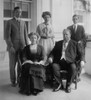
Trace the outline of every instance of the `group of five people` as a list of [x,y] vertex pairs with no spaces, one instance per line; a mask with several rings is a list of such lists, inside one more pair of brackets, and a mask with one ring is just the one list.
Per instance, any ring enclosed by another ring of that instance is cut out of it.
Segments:
[[[43,12],[42,16],[44,20],[44,22],[38,25],[36,29],[36,33],[32,32],[28,36],[25,22],[20,19],[21,14],[21,10],[19,7],[15,7],[14,9],[13,18],[7,22],[6,30],[5,34],[5,38],[7,45],[9,54],[10,78],[13,87],[14,86],[16,85],[16,79],[15,66],[19,59],[18,58],[19,52],[23,51],[22,56],[22,65],[21,63],[22,68],[20,68],[19,62],[18,65],[18,78],[20,74],[20,77],[19,82],[20,92],[28,95],[31,94],[35,94],[35,95],[40,92],[43,91],[43,85],[45,80],[46,82],[46,77],[45,72],[46,74],[45,65],[47,63],[52,64],[53,73],[54,77],[59,84],[58,87],[53,91],[58,91],[61,87],[62,86],[62,82],[60,74],[60,70],[63,69],[64,69],[68,72],[67,79],[66,91],[69,92],[71,92],[71,90],[70,86],[74,77],[75,77],[76,65],[75,66],[76,59],[80,60],[80,65],[83,66],[84,64],[85,49],[86,39],[84,29],[83,27],[77,24],[78,18],[77,14],[73,16],[73,21],[76,27],[74,29],[74,25],[71,26],[66,29],[63,30],[63,40],[56,42],[54,40],[54,36],[52,27],[50,21],[51,17],[51,13],[47,11],[45,12]],[[31,42],[31,44],[29,44],[29,39]],[[22,69],[21,71],[19,70]],[[83,49],[84,47],[84,51]]]

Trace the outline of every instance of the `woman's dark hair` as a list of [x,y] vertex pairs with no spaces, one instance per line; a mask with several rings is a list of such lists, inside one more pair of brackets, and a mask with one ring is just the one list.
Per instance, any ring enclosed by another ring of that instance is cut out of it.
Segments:
[[32,32],[28,34],[29,39],[32,35],[36,35],[38,39],[39,37],[39,35],[37,33],[33,32]]
[[49,15],[51,18],[51,13],[48,11],[46,11],[42,13],[42,15],[43,19],[46,15]]

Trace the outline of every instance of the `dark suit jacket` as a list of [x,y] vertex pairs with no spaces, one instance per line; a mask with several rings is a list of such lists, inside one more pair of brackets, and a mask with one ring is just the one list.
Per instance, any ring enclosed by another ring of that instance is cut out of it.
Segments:
[[26,25],[24,21],[20,20],[20,23],[15,20],[17,19],[13,18],[12,19],[8,21],[6,26],[4,38],[5,39],[7,44],[8,50],[12,47],[15,47],[13,48],[17,51],[19,49],[24,47],[28,42],[28,38]]
[[86,43],[86,37],[84,27],[82,25],[78,25],[76,31],[74,31],[73,26],[73,25],[69,26],[68,29],[70,29],[71,33],[71,39],[77,42],[80,41],[82,41],[82,44],[85,49]]
[[[67,47],[65,52],[66,60],[67,62],[72,63],[76,61],[76,60],[84,60],[83,55],[83,53],[79,51],[78,47],[77,42],[76,42],[72,40],[70,40]],[[63,40],[56,42],[55,46],[50,55],[52,58],[53,56],[53,61],[54,63],[58,63],[59,62],[62,55],[62,52]],[[78,58],[79,59],[77,59],[77,58]]]

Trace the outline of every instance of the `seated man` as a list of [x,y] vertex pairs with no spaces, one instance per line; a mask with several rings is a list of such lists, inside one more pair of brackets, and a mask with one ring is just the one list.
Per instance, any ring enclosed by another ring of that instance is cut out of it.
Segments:
[[75,64],[77,56],[81,62],[80,63],[82,67],[84,64],[84,60],[83,62],[84,57],[83,56],[83,52],[80,52],[80,50],[78,48],[77,42],[74,41],[69,38],[71,37],[70,30],[68,29],[64,29],[63,34],[63,40],[56,42],[55,46],[51,53],[49,57],[49,62],[54,64],[52,64],[54,76],[56,80],[59,84],[59,86],[55,89],[54,90],[54,91],[58,91],[61,87],[62,86],[62,82],[60,74],[60,70],[63,69],[67,71],[68,72],[67,77],[66,88],[66,92],[69,92],[67,93],[71,92],[71,86],[70,88],[73,78],[74,80],[74,78],[76,74],[76,66]]

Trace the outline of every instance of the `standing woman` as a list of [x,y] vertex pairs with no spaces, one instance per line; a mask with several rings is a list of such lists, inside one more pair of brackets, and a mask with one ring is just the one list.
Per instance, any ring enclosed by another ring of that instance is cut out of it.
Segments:
[[42,16],[44,20],[44,22],[38,25],[37,28],[36,32],[38,33],[40,37],[39,44],[43,46],[45,50],[46,55],[47,57],[53,48],[54,46],[54,39],[53,30],[50,22],[51,18],[51,13],[47,11],[45,12],[44,13],[43,11]]
[[29,38],[31,42],[32,43],[28,45],[24,48],[23,55],[23,61],[24,61],[22,65],[21,75],[20,80],[20,90],[19,92],[27,94],[27,95],[32,94],[36,95],[38,93],[42,91],[43,91],[43,83],[45,80],[45,70],[43,66],[45,62],[46,57],[45,54],[44,50],[42,46],[38,45],[38,34],[32,32],[32,33],[29,34]]

